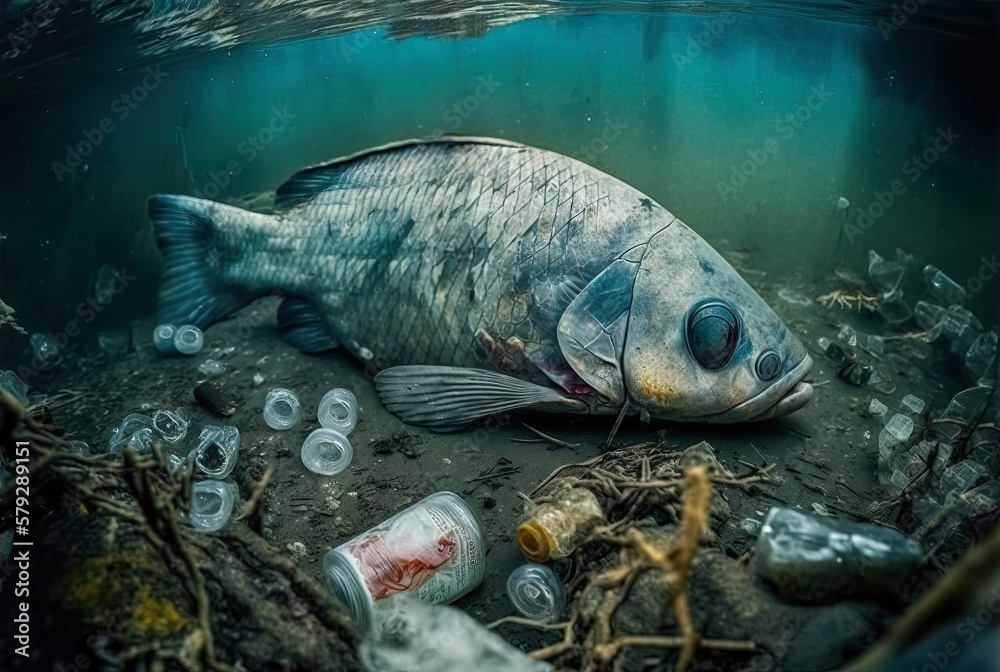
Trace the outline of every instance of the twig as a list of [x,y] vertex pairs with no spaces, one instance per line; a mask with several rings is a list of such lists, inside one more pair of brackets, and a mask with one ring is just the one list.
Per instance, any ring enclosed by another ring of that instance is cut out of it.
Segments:
[[273,473],[273,465],[269,464],[260,481],[256,484],[252,493],[240,515],[233,520],[237,521],[242,520],[250,517],[255,514],[262,500],[266,488]]
[[525,423],[521,423],[524,427],[542,439],[548,441],[556,446],[563,447],[575,450],[580,444],[571,444],[547,435]]

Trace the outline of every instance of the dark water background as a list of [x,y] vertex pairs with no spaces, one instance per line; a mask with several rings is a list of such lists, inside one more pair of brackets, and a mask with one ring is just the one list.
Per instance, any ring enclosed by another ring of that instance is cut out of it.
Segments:
[[[668,208],[721,250],[744,254],[745,265],[791,287],[843,267],[864,274],[869,248],[891,257],[897,247],[943,270],[973,293],[970,306],[986,324],[997,322],[997,284],[993,261],[998,245],[996,3],[923,3],[903,23],[888,4],[816,3],[758,5],[502,3],[439,7],[426,3],[299,3],[285,12],[248,3],[90,3],[68,0],[50,11],[51,20],[29,39],[25,22],[37,23],[32,5],[8,5],[0,67],[0,267],[0,293],[28,331],[58,332],[74,321],[82,328],[73,345],[91,348],[96,333],[153,313],[160,266],[144,206],[150,192],[200,194],[220,200],[272,189],[307,165],[387,142],[444,132],[501,137],[573,155],[637,187]],[[118,269],[128,284],[100,313],[83,308],[111,269]],[[2,329],[0,366],[12,367],[26,354],[27,338]],[[845,223],[834,209],[838,196],[851,201]]]

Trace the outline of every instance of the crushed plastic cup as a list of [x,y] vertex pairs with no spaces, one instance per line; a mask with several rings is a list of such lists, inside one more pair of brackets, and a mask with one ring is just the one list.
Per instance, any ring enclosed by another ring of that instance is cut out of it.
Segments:
[[909,306],[903,298],[903,291],[896,289],[890,293],[883,296],[880,300],[877,307],[877,311],[889,324],[902,324],[911,318],[913,313]]
[[140,454],[149,451],[156,433],[152,418],[146,415],[134,413],[126,416],[119,427],[113,430],[110,442],[110,452],[122,453],[125,448],[130,446]]
[[79,440],[71,440],[69,443],[71,448],[74,453],[84,456],[91,456],[93,453],[90,447],[86,442]]
[[300,420],[302,412],[300,403],[293,391],[283,388],[274,388],[268,392],[263,410],[263,417],[266,424],[270,427],[277,430],[286,430],[294,426]]
[[981,334],[967,351],[964,361],[964,372],[971,380],[976,380],[982,377],[989,369],[994,367],[998,348],[998,333],[995,327],[991,331]]
[[923,411],[925,407],[925,402],[921,399],[910,393],[903,397],[900,403],[899,409],[907,413],[915,415],[920,415]]
[[61,361],[61,352],[57,343],[52,338],[45,334],[39,333],[34,333],[30,338],[30,344],[35,355],[42,364],[43,368],[47,368],[58,365]]
[[174,337],[177,329],[172,325],[168,324],[157,325],[153,332],[153,340],[154,346],[159,353],[164,354],[172,354],[177,352],[174,342]]
[[214,359],[208,359],[198,366],[198,370],[203,374],[211,376],[219,376],[226,372],[227,368],[224,363]]
[[174,335],[174,346],[177,352],[188,355],[192,355],[198,353],[202,348],[204,344],[204,337],[201,330],[197,327],[193,325],[184,325],[177,328]]
[[152,417],[152,423],[154,428],[158,432],[167,443],[175,444],[182,440],[186,435],[189,424],[180,413],[179,411],[159,410]]
[[888,407],[877,398],[872,398],[869,405],[868,412],[872,418],[884,426],[888,411]]
[[874,287],[881,293],[887,294],[893,292],[898,286],[906,269],[905,265],[895,261],[888,261],[873,250],[869,250],[869,277]]
[[940,324],[947,311],[942,307],[936,304],[925,301],[919,301],[914,307],[914,317],[920,328],[926,331],[932,330]]
[[324,428],[336,430],[346,436],[355,428],[358,416],[358,405],[355,396],[348,390],[341,388],[331,390],[321,399],[317,414],[318,420]]
[[319,474],[330,476],[335,475],[345,470],[351,463],[353,456],[353,449],[347,437],[338,431],[324,427],[315,430],[306,438],[301,450],[301,457],[304,464],[309,470]]
[[213,479],[224,479],[232,472],[237,461],[240,444],[240,436],[237,428],[230,426],[220,427],[207,424],[199,436],[200,444],[196,450],[195,464],[201,472]]
[[987,469],[970,459],[966,459],[951,466],[944,470],[940,480],[939,489],[947,500],[964,493],[987,479]]
[[931,294],[936,300],[945,305],[962,305],[966,298],[966,292],[961,286],[941,271],[932,265],[926,265],[923,270],[923,277]]
[[521,615],[532,620],[543,622],[554,622],[562,616],[566,607],[566,593],[562,582],[548,566],[540,564],[532,563],[517,567],[508,578],[506,586],[508,597]]
[[191,506],[188,516],[190,521],[195,529],[205,532],[216,531],[224,527],[230,518],[238,491],[234,484],[218,480],[203,480],[193,483],[191,493]]
[[913,427],[913,423],[912,419],[902,414],[897,413],[890,419],[884,428],[900,443],[907,441],[912,433]]
[[9,393],[17,399],[22,405],[27,406],[29,402],[28,399],[28,386],[14,371],[8,370],[0,371],[0,389]]
[[754,536],[758,535],[760,531],[762,522],[760,520],[753,518],[745,518],[740,521],[739,526],[743,531]]

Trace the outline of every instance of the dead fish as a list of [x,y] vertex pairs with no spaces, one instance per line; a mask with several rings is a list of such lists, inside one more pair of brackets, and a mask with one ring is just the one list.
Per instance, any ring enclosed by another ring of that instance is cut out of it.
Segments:
[[801,343],[738,273],[707,243],[662,206],[625,183],[567,156],[498,139],[446,137],[390,144],[300,171],[278,189],[273,216],[177,194],[151,196],[147,206],[165,266],[159,297],[160,323],[210,325],[263,294],[280,292],[279,331],[304,352],[320,352],[341,346],[379,372],[374,381],[383,403],[403,421],[444,431],[454,429],[491,414],[520,410],[575,414],[633,414],[666,420],[728,423],[780,417],[799,409],[811,398],[813,388],[802,380],[813,364]]

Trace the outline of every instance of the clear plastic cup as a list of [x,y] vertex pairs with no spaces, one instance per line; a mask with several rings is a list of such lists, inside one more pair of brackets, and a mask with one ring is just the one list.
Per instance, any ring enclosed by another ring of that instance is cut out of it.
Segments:
[[268,391],[266,398],[263,413],[264,422],[270,427],[277,430],[286,430],[297,424],[301,417],[301,405],[296,395],[291,390],[283,388],[275,388]]
[[153,343],[159,353],[164,354],[171,354],[177,352],[174,342],[174,337],[177,329],[172,325],[166,324],[156,326],[153,333]]
[[196,481],[192,486],[191,499],[191,508],[188,515],[193,527],[200,531],[209,532],[216,531],[224,527],[231,515],[238,491],[233,483],[215,480]]
[[208,425],[202,431],[199,437],[201,442],[196,451],[195,464],[200,471],[211,478],[222,479],[228,476],[234,468],[237,460],[240,443],[240,438],[238,429],[231,426],[221,427]]
[[200,329],[193,325],[185,325],[177,328],[174,334],[173,344],[177,351],[183,354],[192,355],[198,353],[202,348],[204,344],[204,337]]
[[159,410],[152,417],[153,426],[161,435],[165,442],[176,444],[184,438],[189,424],[178,411]]
[[302,461],[309,470],[324,475],[335,475],[345,470],[349,465],[353,457],[353,450],[348,438],[336,430],[325,428],[321,428],[312,432],[304,442],[301,451]]
[[565,610],[567,599],[563,583],[550,568],[544,565],[532,563],[520,566],[512,572],[508,579],[506,587],[508,596],[515,607],[524,617],[541,622],[553,622],[560,618]]
[[336,430],[346,436],[356,427],[358,413],[358,406],[356,398],[348,389],[337,388],[329,391],[321,400],[317,415],[319,422],[324,428]]

